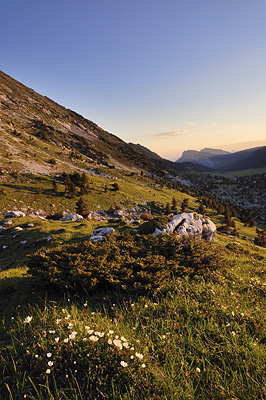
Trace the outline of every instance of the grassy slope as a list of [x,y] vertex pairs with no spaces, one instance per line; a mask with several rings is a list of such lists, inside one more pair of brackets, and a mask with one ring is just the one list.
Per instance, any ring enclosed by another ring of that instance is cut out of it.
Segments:
[[[78,331],[85,325],[92,325],[95,330],[114,329],[117,334],[126,336],[132,342],[139,341],[141,350],[144,355],[145,373],[141,371],[135,375],[136,382],[143,378],[142,384],[148,391],[148,398],[167,399],[262,399],[266,398],[265,359],[265,306],[266,284],[265,270],[266,260],[266,250],[255,246],[250,240],[237,239],[243,250],[227,250],[226,245],[236,241],[227,235],[219,234],[214,244],[220,251],[225,260],[222,268],[207,279],[192,279],[181,278],[169,283],[169,290],[163,297],[156,299],[139,298],[134,300],[113,294],[102,297],[87,299],[88,306],[83,306],[84,301],[71,298],[65,303],[35,292],[25,275],[26,269],[18,260],[24,260],[27,253],[33,251],[33,243],[53,233],[54,239],[48,245],[52,245],[61,241],[68,242],[83,239],[90,234],[98,222],[68,223],[25,218],[15,220],[5,240],[12,243],[1,255],[1,262],[6,266],[11,259],[13,268],[0,273],[1,310],[3,325],[1,329],[1,347],[8,342],[6,335],[14,322],[19,325],[27,315],[33,315],[37,330],[47,329],[43,321],[52,328],[55,318],[62,318],[62,307],[66,308],[71,320]],[[123,182],[118,181],[121,188],[119,192],[103,192],[105,178],[91,177],[95,189],[86,198],[93,210],[100,203],[104,209],[118,203],[122,204],[155,200],[163,204],[175,195],[179,204],[186,195],[169,190],[150,187],[147,180],[136,176],[124,178]],[[50,187],[51,181],[49,177],[36,177],[31,181],[27,181],[26,188],[16,188],[16,181],[10,181],[9,186],[3,185],[7,193],[1,201],[2,211],[18,195],[25,206],[30,205],[34,197],[39,207],[48,210],[52,197],[46,189]],[[57,209],[68,207],[72,211],[75,200],[55,196],[52,201]],[[72,391],[67,390],[67,382],[59,394],[64,398],[82,398],[78,393],[78,388],[73,386]],[[241,236],[246,235],[252,239],[255,235],[255,229],[248,228],[237,222]],[[50,350],[51,342],[49,337],[38,337],[44,352]],[[223,219],[208,209],[208,216],[219,226]],[[45,193],[37,195],[28,189],[38,187],[40,181]],[[25,229],[12,241],[14,227],[19,225]],[[25,328],[24,335],[39,334]],[[28,247],[19,246],[22,240],[27,240]],[[192,208],[196,208],[197,202],[191,199],[190,204]],[[132,397],[121,397],[117,394],[111,398],[134,398]],[[20,382],[18,392],[24,393]],[[29,348],[34,357],[36,350]],[[96,354],[96,347],[89,352]],[[33,221],[34,227],[26,226]],[[155,385],[156,391],[149,390]],[[82,353],[79,361],[82,366]],[[12,388],[15,399],[16,390]],[[66,231],[57,233],[61,228]],[[52,385],[49,379],[47,386]],[[40,308],[35,307],[38,302]]]

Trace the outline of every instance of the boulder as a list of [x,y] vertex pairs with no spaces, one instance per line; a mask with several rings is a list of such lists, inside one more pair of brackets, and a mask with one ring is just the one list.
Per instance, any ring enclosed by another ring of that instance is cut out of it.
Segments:
[[83,221],[83,216],[82,216],[78,214],[70,214],[72,213],[65,215],[64,220],[67,221]]
[[88,239],[93,240],[96,242],[103,240],[104,237],[111,234],[115,232],[115,229],[111,227],[106,227],[108,228],[99,228],[95,230],[94,229],[92,236]]
[[166,226],[163,230],[156,229],[154,233],[156,235],[163,233],[171,233],[175,232],[179,235],[187,236],[188,237],[193,236],[200,239],[202,238],[209,242],[213,243],[215,239],[216,235],[216,225],[209,219],[200,214],[194,213],[181,213],[174,216],[172,220]]
[[7,218],[11,218],[24,217],[26,216],[25,213],[24,213],[20,211],[5,211],[4,213],[4,217]]

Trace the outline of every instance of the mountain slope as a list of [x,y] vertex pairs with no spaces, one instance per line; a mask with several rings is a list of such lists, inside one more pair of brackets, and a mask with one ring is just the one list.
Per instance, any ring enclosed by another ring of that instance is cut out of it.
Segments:
[[97,125],[71,110],[67,109],[46,97],[39,94],[0,71],[0,132],[1,136],[0,155],[0,164],[4,169],[45,173],[72,168],[86,168],[90,164],[102,164],[106,166],[114,165],[126,169],[138,171],[142,169],[158,169],[151,158],[140,148],[136,149],[114,135],[102,129]]

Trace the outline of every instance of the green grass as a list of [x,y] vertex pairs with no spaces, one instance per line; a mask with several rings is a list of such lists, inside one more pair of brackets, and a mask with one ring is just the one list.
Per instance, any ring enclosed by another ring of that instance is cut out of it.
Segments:
[[[61,296],[59,293],[46,293],[33,286],[26,267],[27,254],[33,254],[41,246],[49,247],[82,241],[88,237],[96,227],[107,222],[87,221],[79,223],[25,218],[16,218],[0,240],[0,245],[9,245],[0,251],[0,262],[3,269],[0,273],[0,399],[111,399],[119,400],[158,399],[168,400],[207,399],[250,399],[266,399],[266,318],[265,314],[266,282],[266,249],[254,245],[255,228],[249,228],[236,221],[240,236],[237,240],[223,233],[218,234],[213,246],[224,259],[223,265],[208,275],[192,277],[185,276],[171,279],[163,292],[153,297],[144,295],[140,296],[112,291]],[[175,195],[179,205],[187,195],[166,188],[152,187],[148,179],[138,176],[121,176],[116,170],[120,190],[115,193],[109,190],[106,195],[103,189],[106,182],[111,183],[107,178],[92,177],[94,189],[86,198],[93,210],[99,205],[103,209],[114,205],[147,207],[147,202],[155,200],[162,206]],[[22,180],[14,177],[2,183],[7,194],[0,199],[1,210],[20,201],[26,206],[32,206],[35,197],[36,206],[49,210],[49,204],[56,204],[52,209],[60,210],[66,207],[72,212],[75,200],[52,195],[49,189],[52,181],[51,177],[24,176]],[[208,209],[206,213],[219,227],[223,224],[223,217]],[[132,228],[124,224],[116,224],[115,228],[118,233]],[[197,208],[197,200],[190,197],[190,209]],[[43,194],[35,194],[39,187],[43,188]],[[238,242],[240,248],[227,245]],[[124,338],[129,345],[121,348]],[[51,234],[53,240],[43,242]],[[22,227],[23,231],[15,231],[16,226]]]

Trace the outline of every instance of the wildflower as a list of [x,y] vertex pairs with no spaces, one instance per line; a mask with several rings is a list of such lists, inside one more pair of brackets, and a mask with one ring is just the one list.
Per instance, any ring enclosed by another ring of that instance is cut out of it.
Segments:
[[135,353],[136,357],[138,357],[139,359],[143,359],[143,354],[137,352]]
[[143,368],[147,367],[146,366],[144,362],[141,366]]
[[84,304],[84,307],[87,307],[88,303],[86,301]]
[[243,318],[244,314],[244,313],[240,313],[240,314]]
[[121,338],[122,341],[126,342],[127,340],[123,335]]
[[129,346],[128,342],[124,342],[123,345],[125,348],[128,348]]
[[49,361],[48,364],[48,366],[53,366],[53,361]]
[[46,372],[46,374],[50,374],[51,373],[51,369],[47,369]]
[[113,344],[111,343],[113,343],[111,339],[108,339],[108,344],[111,345]]
[[23,323],[30,323],[32,321],[33,317],[31,316],[27,316],[24,321]]
[[119,339],[115,339],[114,341],[113,339],[113,344],[121,350],[123,347],[122,343]]
[[128,365],[129,364],[123,361],[120,362],[120,363],[122,367],[127,367]]
[[92,335],[94,331],[92,330],[87,330],[87,334],[90,335]]
[[235,336],[236,334],[233,330],[231,333],[232,336]]
[[94,342],[98,341],[100,339],[96,336],[93,335],[89,337],[90,340]]
[[114,331],[113,330],[109,330],[109,334],[114,334]]
[[73,323],[70,322],[68,325],[68,329],[71,329],[73,327]]
[[232,316],[235,316],[235,314],[232,310]]
[[199,367],[197,367],[196,370],[197,373],[200,373],[201,371]]
[[59,341],[59,337],[56,337],[55,340],[56,343],[60,342]]
[[35,354],[35,358],[38,358],[40,356],[37,354]]
[[73,332],[69,335],[69,339],[74,340],[76,336],[77,333],[75,331]]
[[105,333],[104,332],[100,332],[96,331],[94,333],[96,336],[103,337]]
[[55,331],[53,330],[49,330],[50,335],[51,334],[55,334]]
[[52,353],[47,353],[47,356],[49,359],[52,355]]
[[69,339],[67,338],[66,337],[63,341],[64,343],[68,343]]
[[134,359],[134,356],[132,355],[129,357],[132,359]]
[[58,325],[61,321],[61,319],[56,319],[56,322]]

